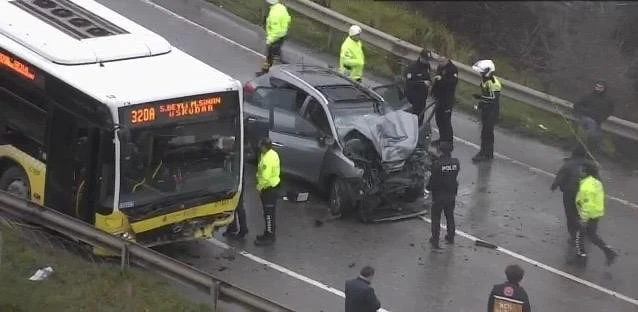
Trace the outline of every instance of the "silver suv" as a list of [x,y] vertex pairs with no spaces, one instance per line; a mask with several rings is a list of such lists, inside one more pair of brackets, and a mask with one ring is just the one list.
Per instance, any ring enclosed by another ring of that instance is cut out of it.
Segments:
[[261,137],[269,136],[281,158],[282,172],[311,184],[328,195],[330,212],[338,216],[354,211],[363,222],[373,222],[418,216],[425,212],[425,205],[405,205],[422,197],[430,159],[427,150],[430,126],[419,129],[416,116],[408,112],[411,108],[398,86],[390,85],[368,88],[330,69],[315,66],[286,64],[273,66],[268,73],[245,83],[244,88],[244,104],[245,146],[246,158],[255,160],[257,154],[256,143]]

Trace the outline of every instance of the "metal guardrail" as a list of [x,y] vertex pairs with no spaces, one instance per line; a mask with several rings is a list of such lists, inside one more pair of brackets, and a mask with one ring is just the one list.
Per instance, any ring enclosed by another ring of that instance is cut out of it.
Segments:
[[79,220],[50,209],[16,197],[0,190],[0,209],[18,218],[35,223],[93,246],[103,248],[115,254],[121,254],[122,268],[126,267],[130,261],[152,271],[175,279],[181,282],[192,286],[211,295],[214,309],[217,310],[218,298],[222,295],[260,310],[270,312],[290,312],[294,311],[279,304],[261,297],[231,284],[219,280],[207,273],[138,244],[99,230]]
[[[286,0],[285,4],[294,11],[332,28],[346,32],[353,23],[359,25],[363,28],[362,39],[366,42],[404,59],[415,60],[422,48],[378,30],[346,16],[329,9],[309,0]],[[575,120],[572,112],[573,104],[565,100],[532,89],[508,80],[501,78],[503,86],[503,95],[551,113],[560,114],[570,119]],[[638,124],[612,116],[602,126],[604,131],[633,140],[638,142]],[[464,81],[478,86],[480,82],[478,75],[467,65],[455,62],[459,70],[459,78]]]

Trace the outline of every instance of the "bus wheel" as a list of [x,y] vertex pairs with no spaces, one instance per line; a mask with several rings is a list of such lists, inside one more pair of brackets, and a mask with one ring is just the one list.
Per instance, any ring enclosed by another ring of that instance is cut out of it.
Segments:
[[7,192],[15,195],[21,198],[28,199],[30,194],[28,178],[22,169],[16,166],[12,166],[3,173],[0,177],[0,189]]

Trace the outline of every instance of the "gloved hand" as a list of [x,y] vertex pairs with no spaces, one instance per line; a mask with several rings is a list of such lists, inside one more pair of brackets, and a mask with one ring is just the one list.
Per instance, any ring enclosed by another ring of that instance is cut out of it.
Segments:
[[352,67],[348,65],[344,65],[344,68],[349,71],[353,70],[352,69]]
[[472,94],[473,98],[476,99],[480,99],[481,97],[481,95],[479,94]]
[[552,184],[550,187],[550,189],[552,192],[556,190],[557,186],[556,184]]

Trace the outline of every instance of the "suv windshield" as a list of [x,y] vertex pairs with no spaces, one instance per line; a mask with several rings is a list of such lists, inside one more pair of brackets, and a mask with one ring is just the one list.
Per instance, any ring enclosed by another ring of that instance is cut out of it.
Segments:
[[167,123],[160,126],[148,126],[131,128],[122,132],[120,136],[122,149],[121,156],[120,205],[121,209],[139,208],[145,211],[150,210],[154,211],[162,207],[197,199],[217,199],[228,198],[237,192],[240,175],[240,134],[239,105],[226,103],[216,108],[214,114],[192,120]]

